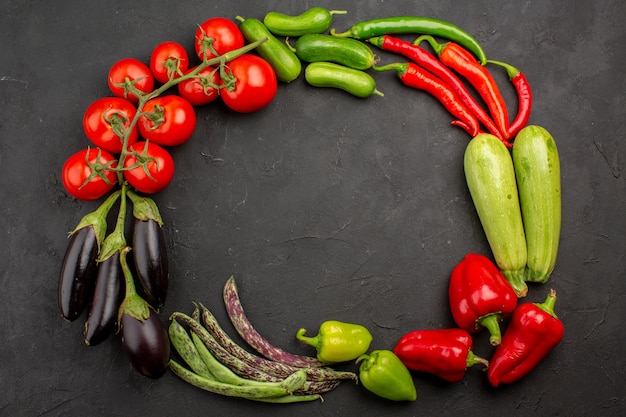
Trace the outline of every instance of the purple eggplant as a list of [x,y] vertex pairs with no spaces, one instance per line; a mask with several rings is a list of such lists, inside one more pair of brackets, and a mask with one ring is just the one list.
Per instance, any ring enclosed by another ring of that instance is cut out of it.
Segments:
[[72,233],[63,261],[59,280],[58,293],[59,305],[63,318],[72,322],[78,318],[89,304],[93,291],[97,268],[96,263],[98,244],[96,233],[93,226],[88,225]]
[[116,251],[109,257],[104,260],[99,264],[94,293],[88,316],[85,324],[84,333],[84,340],[86,344],[91,346],[99,344],[107,338],[115,329],[118,316],[118,311],[124,296],[122,280],[122,271],[120,263],[120,252]]
[[70,234],[70,240],[63,261],[59,280],[58,297],[62,316],[69,321],[75,321],[90,303],[96,277],[98,252],[106,234],[107,226],[106,218],[112,207],[121,195],[119,190],[110,195],[96,210],[85,215],[74,230]]
[[121,331],[123,348],[133,367],[144,376],[157,379],[162,376],[168,368],[170,356],[170,343],[168,333],[164,326],[161,322],[155,309],[148,304],[142,297],[137,294],[132,273],[127,262],[127,255],[131,248],[127,247],[120,252],[120,263],[125,283],[125,293],[123,301],[119,309],[119,320]]
[[167,254],[164,235],[161,225],[155,220],[147,220],[135,219],[132,243],[133,248],[132,253],[136,273],[136,277],[141,286],[145,298],[155,309],[159,309],[164,303],[166,298],[169,280],[169,272]]
[[132,366],[141,374],[150,378],[159,378],[164,374],[168,367],[170,356],[170,344],[167,332],[160,320],[158,315],[152,308],[148,308],[149,314],[146,319],[139,319],[128,313],[122,313],[120,321],[122,342],[123,348]]

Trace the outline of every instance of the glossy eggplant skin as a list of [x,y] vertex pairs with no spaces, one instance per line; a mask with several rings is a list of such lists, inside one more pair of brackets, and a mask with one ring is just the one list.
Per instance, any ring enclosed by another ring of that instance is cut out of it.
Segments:
[[118,316],[118,311],[124,296],[124,290],[122,270],[120,262],[120,254],[117,250],[108,258],[99,264],[94,293],[88,316],[85,324],[84,333],[84,340],[87,345],[91,346],[99,344],[107,338],[115,329]]
[[71,234],[69,243],[63,260],[59,279],[58,292],[58,302],[63,318],[69,321],[74,321],[80,316],[90,302],[96,277],[97,265],[96,261],[98,249],[97,237],[93,226],[85,226]]
[[147,319],[142,321],[128,314],[123,314],[120,321],[122,342],[123,348],[129,360],[134,368],[141,374],[147,377],[156,379],[161,377],[165,373],[167,369],[170,357],[170,344],[167,332],[160,320],[158,315],[153,309],[149,309],[151,313]]
[[164,235],[162,228],[155,220],[144,220],[136,219],[134,224],[132,244],[132,252],[134,264],[136,272],[136,277],[142,288],[144,297],[148,303],[156,309],[158,309],[164,304],[167,294],[169,279],[169,271],[167,253]]

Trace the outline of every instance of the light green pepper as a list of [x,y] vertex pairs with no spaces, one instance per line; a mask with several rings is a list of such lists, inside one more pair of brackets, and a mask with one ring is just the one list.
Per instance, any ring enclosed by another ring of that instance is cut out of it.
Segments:
[[296,338],[301,341],[315,347],[317,351],[317,357],[320,361],[332,363],[342,362],[354,360],[366,352],[370,345],[372,340],[372,334],[362,325],[340,322],[341,321],[330,320],[321,324],[318,334],[314,337],[308,337],[304,336],[306,331],[303,327],[297,331]]
[[389,350],[376,350],[367,355],[362,355],[357,360],[357,364],[360,363],[359,372],[359,378],[362,385],[371,392],[383,398],[395,401],[415,401],[417,397],[416,389],[411,375],[409,370],[393,352]]

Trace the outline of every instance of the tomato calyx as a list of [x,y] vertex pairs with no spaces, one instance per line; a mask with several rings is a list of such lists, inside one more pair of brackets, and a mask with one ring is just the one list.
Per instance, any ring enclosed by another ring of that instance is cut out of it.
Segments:
[[164,61],[160,64],[166,68],[168,78],[171,82],[176,76],[180,76],[185,75],[181,69],[181,64],[182,60],[177,57],[169,57]]
[[131,155],[135,157],[137,162],[129,166],[122,169],[127,171],[141,167],[145,173],[147,177],[153,181],[157,181],[150,172],[148,165],[150,162],[154,162],[158,171],[160,171],[159,163],[157,159],[148,155],[148,146],[149,142],[146,141],[143,148],[141,152],[137,152],[137,151],[133,149],[126,154]]
[[213,45],[215,41],[215,38],[206,36],[206,31],[200,25],[199,28],[202,34],[202,38],[197,38],[197,43],[198,43],[201,56],[205,57],[210,56],[216,57],[219,55]]
[[223,83],[221,87],[231,92],[235,90],[236,88],[237,79],[232,72],[228,66],[225,64],[220,66],[220,78],[222,79]]
[[106,175],[106,171],[115,171],[116,160],[109,161],[103,164],[99,162],[102,156],[102,150],[99,148],[97,148],[98,152],[96,162],[91,162],[89,157],[90,153],[88,147],[88,152],[86,152],[85,157],[85,163],[91,170],[90,174],[79,188],[80,190],[95,178],[98,177],[104,181],[108,186],[113,184]]
[[156,130],[161,124],[165,122],[165,109],[163,106],[156,104],[153,111],[147,112],[142,112],[141,115],[147,118],[151,123],[148,129],[151,130]]
[[[209,90],[214,89],[219,90],[224,85],[217,85],[211,81],[214,76],[217,72],[221,72],[222,67],[220,64],[220,67],[215,69],[207,76],[197,76],[195,77],[204,89],[206,95],[209,91]],[[221,74],[220,77],[221,79]]]
[[124,81],[125,82],[117,83],[112,84],[115,86],[123,89],[123,95],[125,99],[130,100],[134,96],[140,99],[146,95],[146,93],[134,86],[141,81],[146,77],[139,77],[135,79],[131,79],[127,76]]
[[116,135],[122,139],[123,139],[126,133],[126,124],[130,121],[123,113],[116,111],[106,111],[103,115],[103,120],[112,127],[111,128]]

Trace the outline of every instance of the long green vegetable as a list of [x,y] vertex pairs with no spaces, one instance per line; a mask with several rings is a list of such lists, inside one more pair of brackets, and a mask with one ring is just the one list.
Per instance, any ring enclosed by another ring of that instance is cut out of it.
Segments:
[[466,149],[464,159],[464,167],[467,184],[483,228],[497,264],[519,297],[524,297],[527,293],[527,286],[525,280],[525,272],[527,260],[527,248],[512,157],[506,146],[494,135],[484,133],[476,136],[469,143]]
[[518,188],[528,253],[526,281],[546,283],[555,266],[559,244],[561,221],[561,200],[560,167],[559,157],[555,141],[547,130],[539,126],[527,126],[518,133],[515,139],[512,153]]

